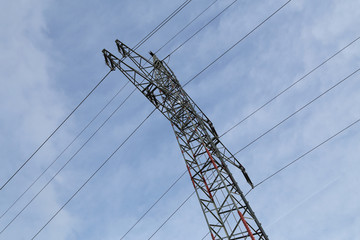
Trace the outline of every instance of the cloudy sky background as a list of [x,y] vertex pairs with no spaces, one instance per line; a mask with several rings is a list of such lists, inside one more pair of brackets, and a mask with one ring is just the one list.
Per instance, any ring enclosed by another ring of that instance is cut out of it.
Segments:
[[[38,0],[28,1],[0,1],[0,162],[0,181],[1,185],[25,161],[108,71],[100,51],[104,48],[116,54],[114,40],[118,39],[132,47],[182,3],[182,0],[138,1],[69,1]],[[360,35],[360,2],[354,0],[328,1],[294,0],[210,68],[184,88],[211,119],[220,135],[264,103]],[[248,199],[270,239],[350,239],[360,235],[359,149],[359,124],[353,127],[255,189],[248,195]],[[120,239],[132,225],[186,169],[169,123],[159,112],[155,112],[145,124],[39,235],[36,239]],[[360,117],[359,72],[286,122],[237,155],[255,184],[353,122]],[[124,105],[55,179],[1,235],[0,239],[31,239],[37,232],[148,114],[154,108],[138,91]],[[185,45],[171,56],[169,63],[182,85],[268,16],[286,1],[239,1]],[[360,67],[360,41],[351,46],[258,113],[224,136],[222,140],[231,151],[235,152],[333,85]],[[0,193],[0,215],[61,152],[69,143],[127,81],[119,71],[111,73],[104,82],[16,177]],[[193,191],[189,177],[185,175],[160,203],[127,235],[125,239],[148,239],[163,222]],[[197,200],[194,196],[179,211],[152,239],[201,239],[208,231]],[[77,141],[63,154],[50,170],[0,221],[0,232],[100,125],[134,88],[129,84]],[[149,50],[155,51],[213,1],[193,0],[190,4],[142,46],[137,50],[147,57]],[[219,0],[207,12],[159,53],[158,57],[163,58],[229,4],[230,0]],[[240,172],[234,170],[234,174],[245,193],[249,190]]]

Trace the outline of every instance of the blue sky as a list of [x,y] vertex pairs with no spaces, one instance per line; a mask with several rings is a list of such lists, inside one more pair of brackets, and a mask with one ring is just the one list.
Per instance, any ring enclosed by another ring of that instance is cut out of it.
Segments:
[[[108,71],[101,52],[104,47],[115,54],[115,38],[132,47],[182,3],[182,0],[164,1],[94,1],[14,0],[0,2],[0,157],[0,183],[4,182],[23,163]],[[354,0],[334,1],[293,0],[282,10],[187,86],[185,90],[212,120],[220,135],[268,100],[360,35],[360,2]],[[358,190],[359,176],[359,124],[354,126],[252,191],[247,197],[270,239],[349,239],[360,235],[360,194]],[[155,112],[145,124],[39,235],[36,239],[119,239],[186,168],[169,123],[159,112]],[[360,73],[357,73],[296,115],[237,155],[255,184],[359,118]],[[135,93],[70,163],[21,215],[0,235],[0,239],[31,239],[35,234],[147,115],[154,108],[139,92]],[[236,152],[248,143],[339,81],[360,67],[360,42],[356,42],[273,102],[223,137],[222,141],[232,152]],[[286,1],[248,1],[238,0],[231,8],[170,57],[169,64],[182,84],[186,82]],[[67,145],[127,81],[119,71],[111,73],[105,81],[53,137],[0,193],[0,215],[9,206]],[[194,189],[186,174],[161,202],[127,235],[125,239],[148,239],[154,232]],[[208,231],[197,200],[194,196],[179,211],[152,239],[201,239]],[[59,159],[50,170],[0,221],[1,230],[11,220],[101,124],[132,90],[129,84],[105,111]],[[150,50],[154,52],[213,1],[193,0],[190,4],[142,46],[137,51],[145,57]],[[233,1],[220,0],[202,16],[158,54],[161,59]],[[240,172],[234,170],[234,175],[245,192],[249,190]]]

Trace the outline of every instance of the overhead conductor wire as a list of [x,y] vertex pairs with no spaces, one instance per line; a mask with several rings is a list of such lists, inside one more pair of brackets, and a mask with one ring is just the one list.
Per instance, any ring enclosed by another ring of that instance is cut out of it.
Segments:
[[178,50],[185,44],[189,41],[200,32],[211,23],[222,14],[232,6],[233,6],[234,3],[238,1],[236,0],[235,0],[232,2],[219,13],[213,18],[197,31],[181,44],[170,53],[164,59],[168,58],[169,57]]
[[349,75],[342,79],[322,93],[316,97],[291,114],[287,117],[259,136],[243,147],[234,154],[235,155],[236,155],[254,143],[279,126],[292,117],[304,109],[323,96],[341,84],[347,80],[355,74],[360,71],[360,68],[358,68]]
[[192,78],[186,82],[183,86],[184,87],[194,80],[196,78],[205,71],[216,62],[230,51],[241,42],[245,39],[251,34],[255,31],[272,17],[276,14],[288,4],[293,0],[289,0],[286,2],[279,8],[270,15],[244,36],[229,48],[223,53],[219,56],[213,61],[209,64],[197,74]]
[[151,206],[130,228],[120,239],[120,240],[124,239],[127,234],[145,217],[153,208],[171,189],[181,178],[185,175],[186,171],[180,175],[172,185],[168,188],[167,189]]
[[[120,90],[120,91],[115,94],[106,104],[99,112],[87,125],[71,142],[56,158],[29,186],[14,202],[10,205],[0,217],[0,220],[28,191],[45,173],[63,154],[78,138],[92,123],[103,111],[114,99],[123,89],[129,82],[127,82]],[[148,39],[149,34],[153,34],[157,31],[154,32],[154,30],[158,30],[162,27],[159,28],[160,25],[165,22],[165,20],[160,24],[152,31],[140,41],[139,42],[136,46],[140,47],[145,41],[142,40],[147,39]],[[187,27],[193,22],[202,14],[216,2],[218,0],[215,0],[211,5],[206,8],[206,9],[188,24],[180,31],[182,31]],[[174,16],[174,12],[166,18],[167,19]],[[190,3],[187,1],[182,4],[185,4],[186,2]],[[176,11],[176,15],[179,11]],[[181,32],[178,32],[178,34],[174,36],[176,36]]]
[[0,217],[0,219],[22,198],[32,187],[55,163],[69,148],[83,133],[98,117],[113,101],[122,91],[128,84],[130,82],[126,82],[120,89],[107,103],[91,120],[76,136],[63,150],[51,163],[48,167],[44,169],[42,173],[36,178],[20,196],[12,203]]
[[61,123],[45,140],[32,154],[14,173],[10,176],[0,188],[1,191],[19,172],[34,156],[48,141],[61,127],[73,114],[83,103],[95,90],[107,77],[110,74],[111,70],[95,85],[95,86],[85,97],[73,110]]
[[278,174],[298,161],[307,155],[315,150],[328,142],[337,136],[350,128],[356,124],[360,121],[360,118],[355,121],[341,130],[336,133],[317,145],[312,148],[295,159],[278,170],[268,176],[255,185],[254,188],[249,190],[246,194],[247,195],[248,194],[254,189],[260,185],[267,181],[271,178]]
[[[134,91],[135,93],[136,87],[113,113],[108,117],[105,121],[94,133],[85,143],[62,167],[50,180],[35,196],[26,206],[22,209],[0,233],[0,234],[19,216],[26,208],[44,189],[57,175],[75,156],[91,139],[102,127],[111,117],[129,98],[133,93]],[[189,1],[185,1],[183,5],[181,6],[165,20],[154,29],[157,29],[151,32],[136,45],[137,49],[139,47],[145,42],[153,35],[172,18],[184,8],[187,4],[191,2],[191,0],[187,0]],[[115,95],[106,105],[103,109],[105,109],[115,97]],[[146,121],[150,116],[156,109],[155,108],[144,121]],[[90,95],[101,82],[100,82],[91,92],[87,97]],[[111,71],[111,69],[108,74],[101,80],[103,81]],[[41,177],[42,176],[38,177],[36,181]],[[12,204],[11,208],[16,202]],[[3,216],[9,209],[2,215]],[[141,126],[143,122],[142,122],[139,127]],[[85,183],[81,188],[86,184],[87,183]],[[25,194],[23,192],[22,196]],[[82,103],[86,98],[81,102]],[[108,160],[104,162],[106,163]],[[101,168],[103,165],[99,167]],[[25,192],[29,190],[27,188],[27,190]],[[96,174],[95,172],[94,175]]]
[[[23,164],[10,176],[0,188],[1,191],[18,173],[34,156],[48,141],[61,127],[73,114],[83,103],[95,90],[107,77],[110,74],[111,70],[95,85],[95,86],[86,96],[73,110],[62,122],[47,138]],[[172,13],[164,20],[154,29],[148,34],[137,44],[136,44],[134,48],[137,49],[151,37],[178,13],[187,5],[193,0],[187,0],[182,4]]]
[[[71,142],[53,161],[32,183],[5,211],[0,217],[0,220],[28,191],[45,173],[62,155],[75,141],[91,124],[103,111],[114,99],[123,89],[129,82],[127,82],[107,103],[99,112]],[[11,221],[0,233],[1,234],[29,205],[45,188],[62,170],[81,150],[95,135],[105,124],[115,113],[130,97],[135,91],[137,89],[133,89],[133,90],[125,99],[120,105],[103,123],[93,134],[77,151],[62,167],[35,196],[32,200],[25,205],[25,206]]]
[[219,136],[221,137],[225,135],[232,130],[248,119],[269,104],[300,82],[325,64],[343,51],[360,39],[360,36],[359,36],[348,44],[342,48],[311,70],[304,75],[296,81],[287,87],[269,100],[252,112],[245,117],[240,121],[226,131],[221,135]]
[[[186,25],[171,38],[156,51],[155,54],[156,54],[160,51],[168,44],[174,39],[188,27],[203,14],[219,0],[216,0],[214,1],[200,13]],[[185,43],[186,42],[182,43],[185,44]]]
[[78,194],[81,190],[97,173],[115,154],[133,135],[143,124],[151,115],[155,112],[156,108],[152,110],[147,116],[131,133],[115,150],[98,168],[81,186],[62,206],[62,207],[58,209],[58,210],[43,226],[31,239],[35,239],[47,225],[51,222],[66,205]]
[[87,144],[108,121],[123,105],[127,100],[135,91],[137,89],[134,89],[127,97],[110,115],[97,129],[81,146],[68,160],[55,174],[51,179],[47,181],[47,182],[27,204],[15,215],[12,219],[0,232],[1,235],[17,218],[37,197],[53,180],[72,160]]
[[135,50],[137,49],[145,42],[151,37],[159,30],[168,22],[175,16],[185,7],[193,0],[186,0],[186,1],[182,3],[179,7],[166,18],[156,27],[141,40],[140,40],[138,44],[135,45],[133,49]]
[[172,217],[173,217],[182,206],[195,194],[195,191],[193,191],[185,200],[169,217],[159,226],[156,230],[148,239],[150,239],[164,226],[171,218]]

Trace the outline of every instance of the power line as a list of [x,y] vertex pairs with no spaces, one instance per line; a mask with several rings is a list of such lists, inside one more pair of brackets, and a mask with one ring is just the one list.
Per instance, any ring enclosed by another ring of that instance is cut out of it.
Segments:
[[66,205],[78,194],[81,190],[97,173],[115,154],[133,135],[154,112],[155,112],[156,108],[152,110],[147,116],[131,133],[115,150],[98,168],[85,182],[61,207],[46,223],[32,238],[32,240],[36,238],[45,227],[51,222]]
[[95,90],[107,77],[110,74],[111,70],[95,85],[95,86],[86,96],[73,110],[62,122],[46,139],[35,151],[25,162],[21,165],[1,187],[0,190],[2,190],[18,173],[33,157],[48,141],[60,128],[73,114],[82,104]]
[[285,3],[275,11],[269,16],[260,23],[249,32],[243,37],[234,44],[218,57],[192,78],[186,82],[183,86],[184,87],[191,82],[197,77],[211,66],[226,54],[230,51],[241,42],[245,39],[256,30],[266,22],[272,17],[276,14],[289,3],[293,0],[289,0]]
[[0,217],[0,219],[22,198],[32,187],[50,168],[64,153],[82,134],[97,118],[108,106],[122,91],[128,84],[130,82],[126,82],[120,89],[107,103],[92,119],[77,135],[63,150],[51,163],[39,176],[35,179],[23,193],[12,203]]
[[122,240],[137,224],[147,215],[149,211],[151,211],[154,206],[170,191],[173,186],[185,175],[186,171],[184,172],[183,172],[169,188],[158,198],[144,214],[136,221],[126,233],[122,236],[120,240]]
[[163,59],[165,59],[169,57],[178,50],[185,44],[189,41],[200,32],[212,22],[218,17],[232,6],[237,0],[235,0],[231,3],[224,9],[213,18],[197,31],[181,44]]
[[319,68],[346,49],[354,43],[360,39],[360,37],[357,37],[356,39],[352,41],[344,47],[339,50],[324,61],[318,65],[299,79],[287,87],[272,98],[266,102],[261,106],[252,112],[240,121],[226,131],[221,135],[219,136],[221,137],[225,135],[229,132],[248,119],[260,110],[269,104],[280,96],[284,93],[303,80]]
[[[11,180],[30,160],[56,132],[80,106],[94,91],[106,78],[110,74],[111,70],[110,70],[92,90],[88,94],[78,105],[52,133],[38,148],[14,174],[10,177],[0,189],[1,191]],[[55,162],[72,144],[81,134],[97,117],[112,101],[116,97],[114,96],[96,116],[78,135],[60,154],[40,175],[15,201],[10,206],[1,216],[0,219],[13,207],[16,203],[41,177]],[[193,0],[187,0],[171,14],[161,23],[152,31],[139,42],[136,46],[138,48],[144,43],[163,26],[172,18],[178,13],[188,4]],[[135,90],[135,88],[132,93],[128,96],[122,104],[125,103]],[[120,90],[116,95],[120,94]],[[103,124],[108,120],[107,119]],[[63,167],[65,167],[66,163]],[[38,194],[42,191],[41,190]],[[93,137],[90,138],[89,140]]]
[[184,2],[166,18],[149,33],[141,40],[135,45],[133,49],[135,50],[137,49],[145,42],[151,37],[159,30],[169,21],[180,12],[183,8],[189,4],[192,0],[187,0]]
[[[344,128],[328,138],[322,142],[306,152],[286,165],[275,172],[262,180],[253,187],[255,188],[262,184],[268,180],[281,172],[307,155],[315,150],[329,141],[345,131],[350,128],[356,124],[360,121],[360,118],[353,122],[349,125]],[[247,193],[248,194],[252,189]]]
[[156,54],[161,50],[169,43],[181,33],[197,19],[203,14],[219,0],[216,0],[214,1],[200,13],[185,26],[179,31],[171,38],[156,51],[155,54]]
[[236,155],[254,143],[273,130],[292,117],[307,107],[320,98],[348,79],[355,74],[360,70],[360,68],[359,68],[353,72],[349,75],[341,80],[316,97],[287,117],[265,132],[253,140],[235,153],[234,155]]
[[[110,73],[111,69],[100,81],[74,109],[63,121],[49,136],[35,151],[14,173],[0,188],[1,191],[15,176],[33,157],[46,143],[58,130],[71,116],[82,104],[95,90],[106,78]],[[192,0],[187,0],[182,4],[173,12],[156,27],[152,31],[136,44],[135,49],[139,48],[142,44],[143,44],[150,38],[169,21],[182,10],[185,6],[189,4]]]
[[[0,218],[2,218],[19,200],[44,174],[56,161],[72,144],[82,133],[98,116],[112,101],[116,97],[114,96],[96,116],[90,122],[77,136],[60,154],[40,175],[11,205],[2,215]],[[87,141],[69,160],[53,177],[35,196],[12,220],[0,233],[1,234],[26,208],[45,188],[60,172],[77,154],[92,138],[109,119],[119,108],[117,108],[113,113],[101,126]],[[136,48],[140,47],[146,41],[172,18],[184,8],[187,4],[191,2],[192,1],[186,1],[171,14],[160,24],[136,45]],[[126,98],[122,104],[125,103],[132,94],[136,89],[134,89],[132,93]],[[72,113],[77,109],[86,98],[78,106],[68,117],[69,118]],[[100,83],[91,91],[93,92]],[[110,72],[103,78],[106,78]],[[116,94],[117,96],[121,90]],[[49,140],[50,136],[46,141]],[[87,97],[91,94],[90,93]]]
[[[171,38],[156,51],[155,54],[156,54],[161,50],[169,43],[175,38],[189,26],[197,19],[203,14],[219,0],[216,0],[214,1],[200,13],[185,26],[179,31]],[[195,34],[193,36],[195,35],[202,30],[202,29]],[[167,55],[170,56],[171,53]],[[205,27],[204,25],[203,29]],[[208,25],[210,22],[207,24]]]
[[166,224],[170,219],[170,218],[174,216],[181,207],[194,195],[195,191],[193,191],[182,203],[167,219],[161,224],[158,228],[149,238],[150,239]]
[[82,145],[70,158],[55,174],[37,193],[16,215],[12,219],[0,232],[1,235],[16,219],[37,197],[53,180],[72,160],[87,144],[97,133],[108,121],[123,105],[127,100],[135,91],[137,89],[134,89],[127,97],[126,99],[121,102],[121,103],[110,115],[97,129]]

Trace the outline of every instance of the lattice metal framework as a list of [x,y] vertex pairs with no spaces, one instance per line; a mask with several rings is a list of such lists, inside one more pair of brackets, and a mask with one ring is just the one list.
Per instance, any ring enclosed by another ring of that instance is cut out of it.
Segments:
[[152,59],[151,61],[143,57],[117,39],[116,43],[121,59],[104,49],[103,53],[107,64],[111,70],[119,69],[134,85],[171,123],[187,167],[192,182],[209,228],[210,234],[213,240],[224,239],[244,239],[259,240],[268,238],[246,199],[225,163],[232,164],[241,170],[248,183],[253,187],[252,183],[244,168],[240,163],[221,142],[212,123],[208,118],[188,95],[181,86],[175,75],[165,62],[159,60],[154,54],[150,52]]

